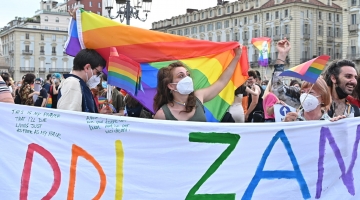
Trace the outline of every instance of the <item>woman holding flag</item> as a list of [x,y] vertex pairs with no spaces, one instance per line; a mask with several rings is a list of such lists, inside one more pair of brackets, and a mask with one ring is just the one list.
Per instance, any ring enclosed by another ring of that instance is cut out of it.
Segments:
[[206,122],[205,112],[203,103],[210,101],[215,97],[223,90],[230,80],[242,53],[242,45],[234,50],[235,55],[234,57],[226,69],[215,83],[208,87],[194,91],[193,82],[189,72],[183,64],[179,62],[173,63],[166,67],[159,69],[157,76],[157,92],[154,98],[154,111],[156,111],[154,119],[172,120],[185,121],[197,121]]

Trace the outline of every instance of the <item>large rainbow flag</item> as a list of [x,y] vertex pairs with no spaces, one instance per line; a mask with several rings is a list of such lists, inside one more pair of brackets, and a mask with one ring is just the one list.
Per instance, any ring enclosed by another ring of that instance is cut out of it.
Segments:
[[[220,76],[234,57],[233,49],[239,46],[239,42],[213,42],[202,40],[196,40],[191,38],[154,31],[128,26],[90,12],[79,9],[76,14],[76,21],[70,22],[68,42],[66,43],[65,52],[73,57],[77,54],[76,50],[83,48],[95,49],[104,58],[108,60],[110,53],[110,47],[115,47],[118,53],[123,55],[139,63],[141,67],[141,84],[143,87],[143,91],[139,91],[137,95],[129,93],[148,109],[153,112],[153,98],[156,92],[157,80],[157,73],[160,68],[168,66],[172,62],[179,61],[183,62],[190,70],[194,83],[195,89],[204,88],[215,82]],[[228,108],[233,102],[235,89],[245,82],[247,78],[248,65],[247,50],[244,46],[242,55],[231,80],[221,93],[212,100],[204,104],[208,121],[220,121]]]
[[284,71],[279,75],[282,76],[288,76],[298,78],[306,81],[311,83],[315,83],[318,78],[325,67],[328,60],[329,60],[330,56],[326,55],[322,55],[299,65]]

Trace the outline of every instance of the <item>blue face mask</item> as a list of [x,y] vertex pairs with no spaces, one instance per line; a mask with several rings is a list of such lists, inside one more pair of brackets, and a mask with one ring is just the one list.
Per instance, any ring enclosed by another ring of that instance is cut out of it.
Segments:
[[261,86],[263,90],[266,90],[267,86],[268,85],[263,85]]
[[103,80],[102,85],[103,88],[107,88],[107,83],[108,82],[104,81]]

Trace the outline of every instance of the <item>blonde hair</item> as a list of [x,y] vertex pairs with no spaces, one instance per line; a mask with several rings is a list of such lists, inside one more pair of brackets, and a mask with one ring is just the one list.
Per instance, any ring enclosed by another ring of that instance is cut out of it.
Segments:
[[331,97],[330,90],[325,81],[325,80],[319,77],[316,81],[315,84],[308,82],[303,82],[302,87],[301,85],[301,90],[312,87],[312,89],[318,91],[320,95],[322,100],[321,105],[321,107],[325,108],[326,112],[327,111],[330,109],[330,105],[332,101]]

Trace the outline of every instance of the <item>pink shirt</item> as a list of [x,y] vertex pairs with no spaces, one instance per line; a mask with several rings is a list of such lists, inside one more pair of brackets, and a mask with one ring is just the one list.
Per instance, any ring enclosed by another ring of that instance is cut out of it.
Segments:
[[263,100],[263,104],[264,114],[265,119],[273,119],[275,118],[274,114],[270,115],[267,114],[267,108],[271,107],[272,106],[277,103],[278,99],[277,98],[274,94],[270,92]]

